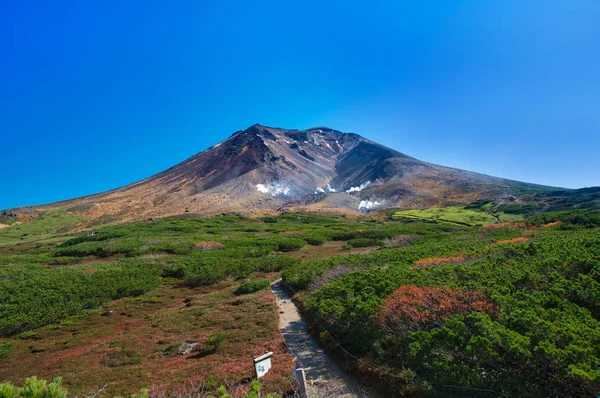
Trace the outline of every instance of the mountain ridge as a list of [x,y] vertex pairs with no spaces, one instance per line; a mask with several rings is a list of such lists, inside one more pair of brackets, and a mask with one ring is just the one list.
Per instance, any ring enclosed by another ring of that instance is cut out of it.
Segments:
[[161,172],[140,181],[108,191],[35,207],[41,209],[66,208],[70,211],[83,214],[93,219],[128,220],[167,216],[190,212],[209,215],[225,212],[236,212],[248,215],[262,215],[291,210],[321,210],[351,212],[363,212],[392,207],[411,208],[470,203],[475,200],[491,197],[502,199],[556,188],[510,180],[437,165],[419,160],[396,150],[379,144],[353,133],[346,133],[323,126],[303,130],[278,128],[254,124],[246,129],[237,131],[226,139]]

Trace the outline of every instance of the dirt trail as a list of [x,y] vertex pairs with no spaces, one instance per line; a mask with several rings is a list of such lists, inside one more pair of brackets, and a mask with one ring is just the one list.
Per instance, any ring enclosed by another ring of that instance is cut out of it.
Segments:
[[302,364],[305,370],[307,380],[309,397],[343,397],[347,398],[360,397],[377,397],[377,395],[360,387],[356,381],[342,371],[338,365],[331,359],[327,355],[314,339],[308,333],[306,323],[288,294],[281,288],[281,279],[271,285],[272,291],[275,297],[279,312],[279,326],[286,343],[293,353]]

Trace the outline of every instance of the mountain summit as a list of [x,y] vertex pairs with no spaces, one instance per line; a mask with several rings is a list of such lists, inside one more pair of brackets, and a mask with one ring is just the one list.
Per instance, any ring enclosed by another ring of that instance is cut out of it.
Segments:
[[43,207],[63,207],[89,215],[111,219],[135,219],[180,214],[186,211],[205,214],[228,212],[239,212],[250,215],[266,214],[290,209],[368,211],[391,207],[407,208],[466,203],[485,197],[506,197],[539,189],[543,187],[440,166],[421,161],[352,133],[345,133],[326,127],[318,127],[305,130],[289,130],[256,124],[244,130],[235,132],[227,139],[165,171],[139,182],[111,191],[58,203]]

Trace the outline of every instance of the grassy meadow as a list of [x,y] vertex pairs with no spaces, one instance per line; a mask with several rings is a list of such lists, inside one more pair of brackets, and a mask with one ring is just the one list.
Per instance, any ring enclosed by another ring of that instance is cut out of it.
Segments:
[[130,395],[148,387],[151,394],[184,395],[193,391],[220,396],[219,385],[235,396],[252,396],[252,356],[274,351],[273,370],[262,380],[262,393],[288,394],[295,388],[290,375],[294,365],[277,329],[277,314],[268,284],[281,276],[304,313],[316,338],[342,365],[361,380],[395,396],[587,396],[599,389],[600,328],[600,216],[598,210],[571,210],[530,214],[513,210],[510,215],[483,202],[469,207],[399,212],[391,216],[348,217],[339,215],[289,213],[255,220],[231,214],[201,219],[192,215],[75,231],[79,216],[56,211],[29,224],[12,225],[0,230],[0,380],[21,386],[29,375],[48,380],[59,376],[71,395],[88,393],[97,386],[107,386],[101,396]]

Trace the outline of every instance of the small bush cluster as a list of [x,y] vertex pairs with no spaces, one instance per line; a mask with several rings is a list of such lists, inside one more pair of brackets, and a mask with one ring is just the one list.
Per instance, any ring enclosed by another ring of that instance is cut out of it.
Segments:
[[215,332],[208,336],[204,342],[194,347],[193,351],[197,357],[201,357],[215,353],[219,347],[228,341],[230,337],[229,333],[225,332]]
[[66,398],[68,393],[67,389],[62,386],[62,378],[58,377],[49,382],[45,380],[38,380],[35,376],[26,379],[23,387],[17,387],[10,383],[4,383],[0,384],[0,397],[5,398]]
[[81,268],[70,268],[48,269],[36,265],[26,266],[9,266],[0,268],[0,335],[8,336],[57,322],[69,316],[78,314],[87,309],[96,308],[107,301],[123,297],[140,295],[157,287],[161,283],[160,270],[155,264],[136,259],[125,259],[97,266],[92,274]]
[[[66,398],[68,395],[68,390],[62,386],[62,378],[58,377],[49,382],[45,380],[39,380],[35,377],[31,377],[25,380],[24,387],[17,387],[10,383],[0,383],[0,398]],[[260,398],[262,387],[260,381],[255,379],[251,381],[244,395],[235,395],[241,398]],[[218,396],[201,394],[207,398],[232,398],[233,396],[228,392],[226,387],[222,385],[215,389]],[[149,398],[150,394],[148,389],[141,389],[138,394],[132,394],[129,398]],[[281,398],[281,395],[277,393],[267,393],[264,398]],[[210,388],[214,382],[205,383],[205,387]],[[123,398],[121,395],[113,398]]]
[[88,242],[92,242],[103,241],[118,238],[124,235],[121,233],[117,233],[105,232],[101,233],[90,234],[69,239],[57,245],[56,248],[63,248],[73,246],[81,243]]
[[[235,397],[246,398],[261,398],[261,385],[260,381],[255,379],[251,381],[248,388],[243,389],[247,392],[243,393],[237,392],[233,395],[227,391],[226,387],[222,385],[217,388],[216,391],[218,395],[217,396],[209,395],[205,398],[231,398]],[[265,395],[265,398],[281,398],[281,395],[278,393],[269,393]]]
[[6,342],[8,343],[0,343],[0,358],[7,358],[13,352],[14,348],[12,343]]
[[312,246],[319,246],[323,244],[324,244],[327,239],[324,235],[318,234],[312,234],[308,235],[302,236],[302,240],[303,240],[307,243]]
[[527,218],[526,223],[532,225],[537,225],[546,224],[559,221],[570,224],[575,225],[583,226],[587,228],[592,228],[600,226],[600,210],[584,210],[578,209],[576,210],[570,210],[546,212]]
[[269,280],[257,280],[253,281],[247,281],[243,283],[236,289],[235,294],[238,295],[253,293],[264,289],[270,286]]
[[355,248],[371,247],[375,246],[379,246],[384,245],[382,241],[378,239],[366,238],[356,238],[348,241],[347,243],[350,247]]
[[[252,257],[242,257],[246,252],[242,251],[234,252],[227,250],[222,251],[223,255],[215,256],[202,253],[194,253],[185,257],[183,261],[168,267],[164,271],[164,275],[169,276],[173,276],[184,279],[187,285],[191,287],[196,287],[210,285],[230,277],[237,279],[247,278],[252,272],[273,272],[280,271],[285,268],[300,262],[292,257],[276,255],[272,256]],[[230,255],[225,257],[226,253]]]
[[484,312],[491,314],[497,312],[497,308],[480,292],[461,289],[451,289],[446,286],[439,287],[435,286],[420,287],[413,285],[407,285],[399,288],[383,301],[378,318],[379,322],[387,328],[395,332],[405,333],[410,330],[429,329],[443,326],[445,320],[452,315],[460,314],[467,315],[473,312]]
[[[379,380],[390,395],[451,396],[457,392],[444,386],[457,386],[469,393],[485,389],[507,396],[591,396],[599,387],[600,332],[597,327],[600,316],[600,269],[597,265],[600,257],[600,242],[597,228],[589,228],[577,218],[549,228],[538,228],[536,234],[523,238],[521,228],[456,227],[452,230],[438,228],[434,224],[410,223],[412,227],[422,228],[419,239],[408,246],[381,250],[366,254],[305,262],[283,269],[283,280],[295,290],[310,289],[297,296],[303,306],[318,322],[317,332],[325,332],[339,345],[364,361],[354,365],[371,379]],[[556,222],[551,219],[542,219],[535,222]]]
[[365,270],[366,268],[358,266],[347,266],[339,265],[328,269],[321,275],[316,277],[308,284],[307,289],[311,291],[315,291],[328,284],[336,280],[349,273],[354,272]]

